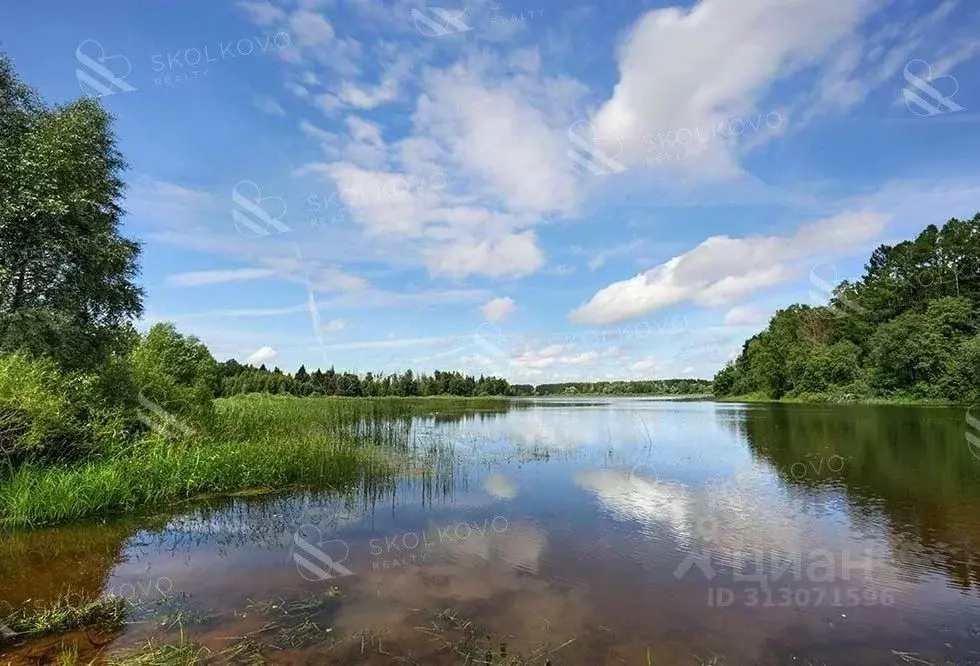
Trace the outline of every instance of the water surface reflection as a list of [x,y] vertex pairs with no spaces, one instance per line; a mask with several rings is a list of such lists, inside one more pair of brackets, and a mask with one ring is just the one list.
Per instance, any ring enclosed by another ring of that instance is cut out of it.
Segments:
[[[150,636],[174,637],[182,630],[228,662],[261,656],[277,663],[460,663],[464,619],[506,641],[507,651],[568,664],[724,663],[731,664],[848,663],[980,663],[980,465],[965,445],[962,414],[956,410],[898,407],[757,406],[669,400],[592,399],[529,401],[506,413],[426,417],[412,421],[407,434],[429,464],[424,473],[350,489],[219,500],[164,516],[6,536],[0,546],[0,598],[12,602],[56,594],[63,585],[97,591],[166,577],[174,590],[167,600],[152,599],[156,622],[127,625],[110,646],[122,652]],[[187,622],[161,626],[176,613]]]

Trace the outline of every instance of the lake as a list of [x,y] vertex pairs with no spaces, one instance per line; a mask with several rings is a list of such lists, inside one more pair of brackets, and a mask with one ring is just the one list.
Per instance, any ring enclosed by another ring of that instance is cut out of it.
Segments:
[[[398,479],[365,474],[341,489],[209,500],[143,516],[4,536],[0,542],[0,600],[15,603],[54,596],[64,589],[121,595],[131,607],[131,622],[111,634],[84,637],[83,654],[117,654],[149,640],[193,639],[227,663],[358,664],[548,663],[557,664],[980,664],[980,462],[967,443],[963,409],[893,406],[758,405],[663,399],[578,397],[517,401],[504,413],[439,414],[406,423],[406,434],[426,468]],[[36,663],[65,639],[61,636],[17,648],[10,663]]]

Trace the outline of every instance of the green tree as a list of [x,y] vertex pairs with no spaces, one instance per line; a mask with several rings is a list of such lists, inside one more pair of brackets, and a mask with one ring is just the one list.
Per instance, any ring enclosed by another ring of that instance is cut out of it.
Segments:
[[143,409],[153,413],[157,418],[148,417],[158,423],[168,418],[161,415],[157,408],[178,419],[186,419],[197,425],[207,425],[214,414],[212,400],[220,388],[220,378],[217,364],[204,344],[195,337],[181,335],[171,323],[160,323],[153,326],[143,338],[131,354],[132,367],[140,394],[140,401]]
[[106,362],[113,351],[125,351],[132,338],[129,321],[142,313],[142,290],[135,285],[140,249],[138,244],[119,235],[123,183],[120,177],[124,164],[112,132],[110,116],[94,101],[86,98],[58,107],[46,107],[32,90],[18,80],[9,60],[0,54],[0,200],[0,351],[24,350],[36,355],[48,355],[67,369],[92,369]]

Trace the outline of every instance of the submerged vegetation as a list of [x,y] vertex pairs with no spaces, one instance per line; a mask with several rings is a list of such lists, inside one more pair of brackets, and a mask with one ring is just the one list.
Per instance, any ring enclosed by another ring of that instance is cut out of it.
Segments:
[[870,398],[893,401],[937,401],[968,402],[980,398],[980,237],[980,213],[971,220],[950,219],[941,229],[931,224],[914,240],[875,249],[860,280],[838,284],[827,306],[794,305],[776,312],[766,329],[746,341],[739,357],[715,376],[712,390],[717,397],[746,395],[757,398],[848,401]]
[[[63,636],[55,658],[57,664],[106,663],[116,666],[219,664],[255,664],[276,663],[276,655],[316,653],[318,663],[359,663],[383,658],[383,663],[427,664],[434,663],[465,663],[504,666],[528,666],[560,663],[560,654],[574,644],[574,637],[559,643],[545,643],[523,651],[517,648],[510,637],[494,635],[449,607],[435,613],[416,611],[416,631],[428,639],[425,648],[403,645],[372,632],[337,632],[333,624],[342,602],[343,592],[336,586],[291,598],[248,600],[246,607],[207,617],[181,612],[175,620],[154,622],[156,629],[134,646],[112,646],[110,655],[103,653],[110,641],[92,641],[84,632],[97,631],[110,638],[128,622],[133,622],[140,606],[128,607],[123,600],[111,595],[89,596],[66,594],[49,604],[29,603],[0,616],[0,624],[11,630],[0,637],[0,648],[17,648],[44,636]],[[250,629],[239,635],[196,637],[197,628],[217,622],[228,624],[230,630],[244,617],[255,617],[258,623],[241,623]],[[53,643],[38,659],[52,656]]]
[[99,628],[112,629],[118,628],[125,621],[125,604],[121,598],[110,596],[101,596],[90,598],[67,592],[51,602],[43,604],[37,603],[26,603],[5,613],[0,613],[0,626],[6,629],[0,635],[0,647],[7,643],[32,639],[54,634],[63,634],[79,629]]
[[187,435],[176,429],[152,431],[127,449],[79,461],[49,464],[25,461],[8,474],[0,489],[0,524],[12,527],[35,527],[151,507],[208,494],[228,493],[245,489],[279,490],[298,486],[343,491],[360,484],[388,482],[396,471],[406,472],[426,460],[413,448],[416,443],[411,436],[411,416],[435,413],[443,414],[476,409],[502,410],[507,404],[501,399],[349,399],[332,397],[312,399],[272,396],[245,396],[215,401],[214,413],[206,429]]

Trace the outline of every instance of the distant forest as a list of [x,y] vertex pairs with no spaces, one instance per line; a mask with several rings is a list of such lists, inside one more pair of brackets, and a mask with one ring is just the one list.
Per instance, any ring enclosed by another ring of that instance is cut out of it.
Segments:
[[836,287],[828,306],[793,305],[775,313],[766,329],[745,341],[740,356],[715,375],[712,392],[717,396],[740,396],[758,394],[771,398],[796,397],[803,399],[847,399],[859,397],[965,402],[980,399],[980,328],[977,316],[980,309],[980,213],[971,220],[950,219],[941,229],[931,224],[914,240],[877,248],[868,260],[863,277],[854,282],[845,281]]
[[302,365],[293,375],[276,368],[269,370],[264,364],[258,368],[232,360],[219,364],[221,397],[250,393],[289,394],[299,396],[324,395],[338,395],[356,397],[456,395],[454,396],[527,396],[565,394],[614,395],[635,394],[658,395],[684,395],[709,393],[711,388],[710,380],[694,379],[676,379],[610,382],[583,382],[534,385],[526,384],[511,384],[503,378],[481,376],[477,378],[454,371],[436,371],[432,374],[415,374],[410,370],[400,374],[381,374],[367,373],[363,376],[349,372],[338,372],[332,367],[325,372],[317,369],[311,373]]

